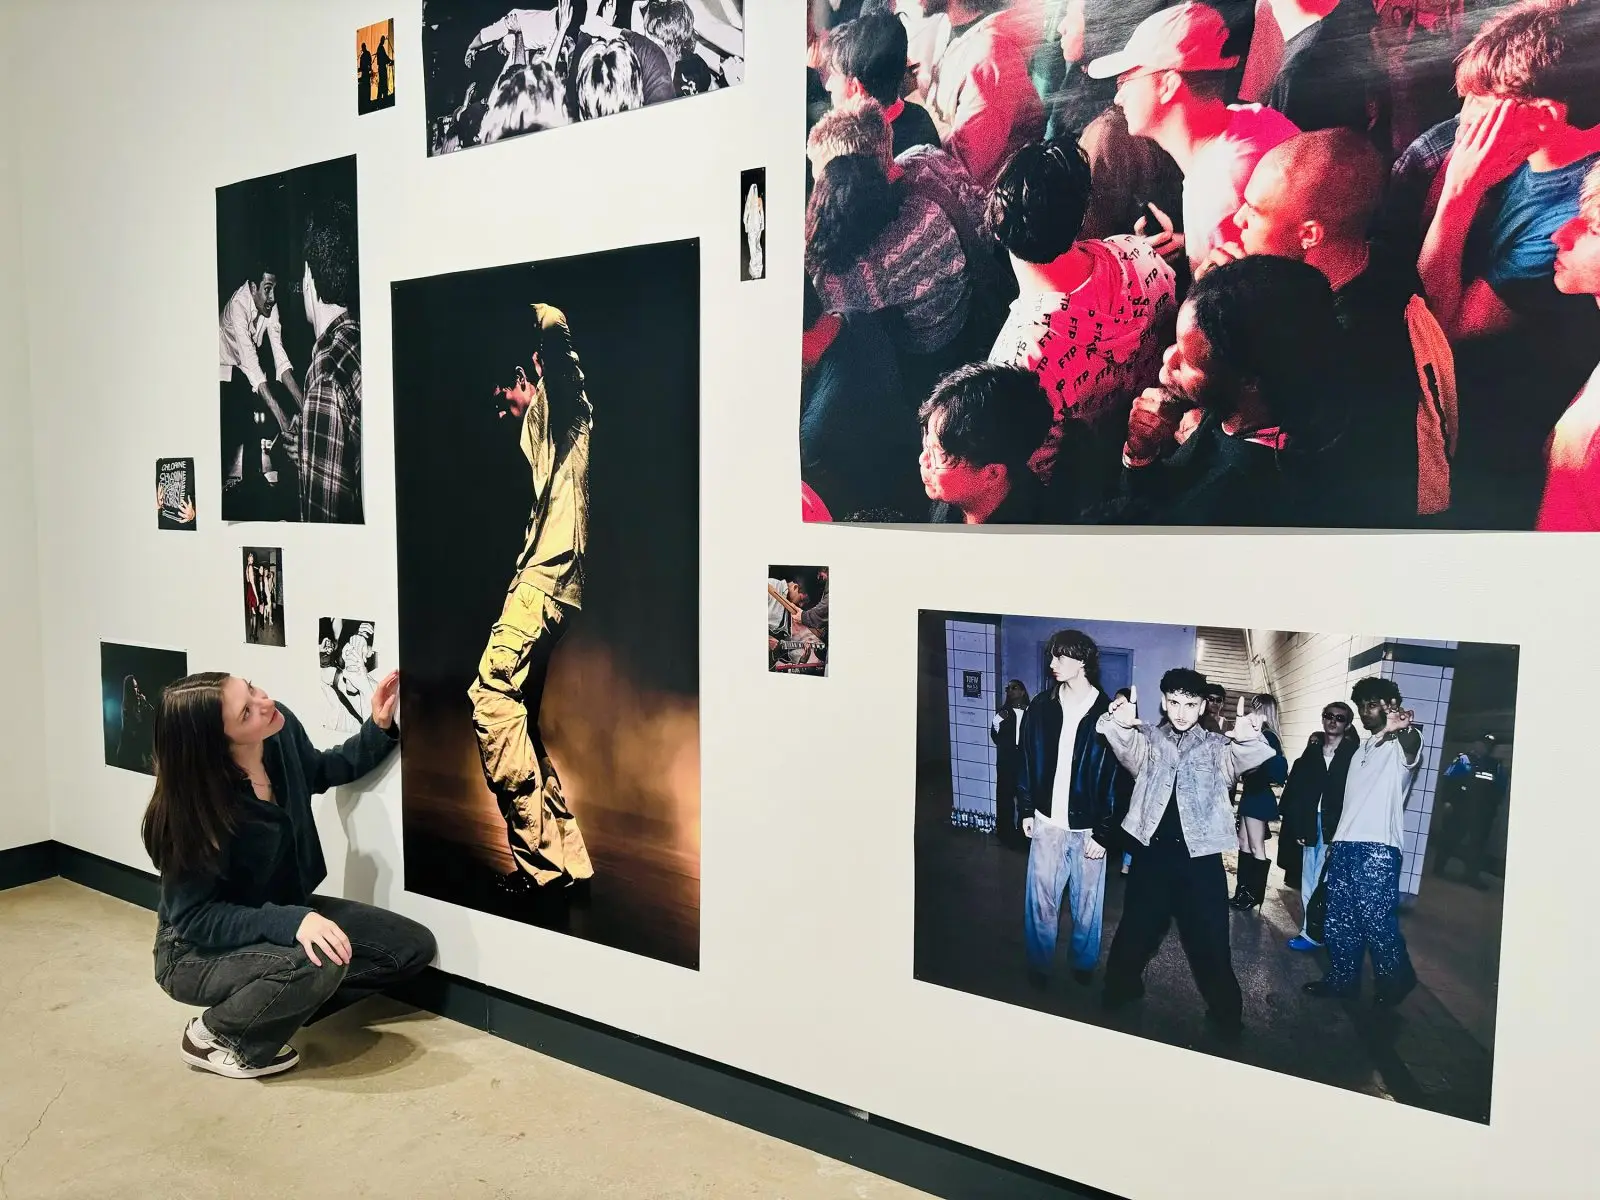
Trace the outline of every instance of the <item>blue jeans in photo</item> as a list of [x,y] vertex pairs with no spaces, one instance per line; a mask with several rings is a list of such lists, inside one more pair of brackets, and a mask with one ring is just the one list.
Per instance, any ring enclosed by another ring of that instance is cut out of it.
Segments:
[[1299,934],[1311,942],[1307,930],[1306,913],[1322,871],[1328,848],[1323,838],[1320,810],[1317,815],[1317,840],[1315,844],[1303,847],[1301,894],[1302,904],[1302,921]]
[[1025,887],[1025,941],[1029,967],[1040,972],[1050,972],[1055,957],[1063,896],[1067,899],[1072,925],[1071,950],[1074,969],[1092,970],[1099,960],[1107,857],[1088,859],[1085,851],[1092,834],[1089,830],[1069,830],[1035,817]]

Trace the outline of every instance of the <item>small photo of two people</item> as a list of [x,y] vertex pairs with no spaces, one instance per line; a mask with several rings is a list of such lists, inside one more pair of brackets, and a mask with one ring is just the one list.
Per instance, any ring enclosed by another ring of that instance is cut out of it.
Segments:
[[394,48],[393,20],[389,19],[357,30],[358,116],[392,107],[395,101]]

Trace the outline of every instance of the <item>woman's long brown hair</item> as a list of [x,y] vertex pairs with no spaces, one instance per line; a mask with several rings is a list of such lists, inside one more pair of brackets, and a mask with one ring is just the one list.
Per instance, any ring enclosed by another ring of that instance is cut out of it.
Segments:
[[154,727],[155,788],[142,822],[142,840],[153,863],[162,874],[180,877],[202,877],[216,874],[244,811],[238,795],[242,772],[232,757],[223,721],[221,688],[229,676],[219,672],[193,674],[168,686],[162,693]]

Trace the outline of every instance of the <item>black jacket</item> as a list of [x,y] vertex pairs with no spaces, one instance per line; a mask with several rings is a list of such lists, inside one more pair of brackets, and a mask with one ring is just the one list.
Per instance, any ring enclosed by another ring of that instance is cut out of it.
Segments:
[[300,923],[310,910],[310,897],[327,872],[311,808],[311,795],[354,781],[380,765],[398,743],[398,722],[387,733],[369,718],[355,735],[335,750],[322,751],[313,746],[300,722],[286,707],[279,705],[286,721],[282,730],[265,741],[264,761],[278,803],[259,801],[247,782],[240,782],[240,800],[248,812],[225,851],[221,872],[215,877],[181,879],[162,873],[158,923],[171,927],[181,940],[204,950],[228,949],[264,942],[293,946]]
[[1224,526],[1241,524],[1294,526],[1302,524],[1298,494],[1291,457],[1260,443],[1224,433],[1217,413],[1209,412],[1184,444],[1150,466],[1123,469],[1120,495],[1107,506],[1100,519],[1111,523]]
[[1360,744],[1357,737],[1348,735],[1342,740],[1330,768],[1326,762],[1323,749],[1324,733],[1314,734],[1306,749],[1292,767],[1281,798],[1282,823],[1281,835],[1287,843],[1301,840],[1314,845],[1317,838],[1317,815],[1319,800],[1321,805],[1323,842],[1331,841],[1341,816],[1346,778],[1350,764]]
[[[1097,842],[1108,847],[1113,844],[1119,810],[1125,813],[1132,792],[1133,778],[1119,763],[1105,738],[1095,728],[1098,717],[1108,711],[1109,701],[1102,691],[1079,723],[1074,744],[1068,824],[1075,828],[1091,828]],[[1033,698],[1022,720],[1022,761],[1017,786],[1017,810],[1020,815],[1060,816],[1051,812],[1064,716],[1053,686]]]
[[1008,706],[1000,711],[1001,725],[997,731],[991,724],[990,736],[996,747],[996,769],[999,780],[1009,780],[1014,787],[1021,770],[1022,750],[1017,734],[1017,725],[1020,719],[1012,708]]

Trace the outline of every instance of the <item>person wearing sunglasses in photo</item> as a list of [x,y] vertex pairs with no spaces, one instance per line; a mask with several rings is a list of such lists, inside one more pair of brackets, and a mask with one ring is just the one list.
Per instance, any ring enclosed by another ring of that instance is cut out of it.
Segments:
[[1311,951],[1323,944],[1309,933],[1306,917],[1327,857],[1328,843],[1341,818],[1347,773],[1361,741],[1354,728],[1354,710],[1342,700],[1326,705],[1321,714],[1322,730],[1311,735],[1305,750],[1292,767],[1281,798],[1282,822],[1280,834],[1286,845],[1300,846],[1302,917],[1300,932],[1287,942],[1290,950]]

